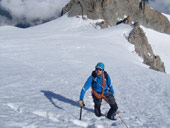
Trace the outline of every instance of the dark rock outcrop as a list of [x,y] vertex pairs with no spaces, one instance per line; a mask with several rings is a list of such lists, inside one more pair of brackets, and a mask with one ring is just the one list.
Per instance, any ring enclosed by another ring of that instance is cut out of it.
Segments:
[[62,10],[61,16],[68,12],[69,17],[70,16],[83,15],[87,15],[88,18],[93,19],[104,19],[105,23],[109,25],[109,26],[113,26],[117,24],[120,20],[124,20],[127,16],[128,18],[128,23],[137,22],[138,22],[142,25],[148,28],[154,29],[154,30],[165,33],[170,34],[170,23],[168,19],[165,16],[149,7],[146,2],[139,2],[139,0],[71,0]]
[[130,42],[133,44],[134,44],[136,53],[143,58],[145,64],[147,64],[151,68],[158,71],[165,72],[165,69],[164,64],[161,60],[159,56],[155,56],[151,47],[144,32],[140,27],[138,23],[135,23],[134,28],[129,35],[128,40]]

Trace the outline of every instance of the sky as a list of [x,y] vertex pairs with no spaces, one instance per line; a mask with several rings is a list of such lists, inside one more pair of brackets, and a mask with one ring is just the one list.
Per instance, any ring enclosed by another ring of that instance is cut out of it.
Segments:
[[13,18],[14,17],[16,19],[24,19],[29,22],[30,21],[38,19],[40,20],[44,20],[54,18],[56,18],[61,15],[60,14],[62,9],[69,1],[70,0],[1,0],[0,2],[1,8],[2,6],[5,10],[9,11]]
[[170,0],[150,0],[149,3],[150,6],[156,10],[161,11],[159,12],[163,12],[167,14],[170,14]]

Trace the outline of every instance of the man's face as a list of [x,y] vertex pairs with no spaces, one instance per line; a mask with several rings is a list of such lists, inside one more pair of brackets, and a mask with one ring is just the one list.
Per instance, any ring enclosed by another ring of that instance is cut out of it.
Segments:
[[101,76],[103,74],[104,70],[100,69],[102,68],[97,67],[95,70],[97,76]]

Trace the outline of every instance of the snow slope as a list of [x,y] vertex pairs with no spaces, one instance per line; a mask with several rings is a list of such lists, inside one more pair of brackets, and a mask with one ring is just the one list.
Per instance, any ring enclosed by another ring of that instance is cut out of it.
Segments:
[[[26,29],[22,29],[6,26],[0,27],[0,128],[63,128],[67,127],[72,128],[86,127],[93,128],[108,128],[112,127],[119,128],[125,128],[124,124],[119,119],[115,122],[107,119],[103,116],[99,118],[94,115],[93,110],[93,103],[90,91],[86,92],[85,101],[86,106],[83,110],[82,121],[79,121],[79,114],[80,108],[76,103],[79,99],[80,91],[84,83],[94,68],[97,62],[101,61],[105,63],[106,69],[111,77],[113,86],[115,90],[115,95],[119,108],[122,113],[120,115],[127,124],[129,128],[170,128],[170,85],[170,76],[166,74],[149,69],[143,64],[141,59],[134,53],[134,46],[129,43],[125,38],[132,28],[126,25],[121,25],[102,30],[93,24],[97,21],[88,20],[84,20],[80,17],[69,18],[66,16],[42,25]],[[102,105],[102,113],[106,113],[110,106],[103,102]]]

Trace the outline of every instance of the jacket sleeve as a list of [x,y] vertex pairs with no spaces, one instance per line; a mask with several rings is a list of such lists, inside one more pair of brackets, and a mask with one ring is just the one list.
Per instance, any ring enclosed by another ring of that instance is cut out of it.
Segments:
[[112,94],[114,94],[114,90],[111,84],[111,80],[109,75],[107,73],[108,77],[108,86]]
[[86,92],[92,85],[92,76],[90,76],[85,83],[81,91],[80,96],[80,100],[83,100],[84,98],[84,96]]

